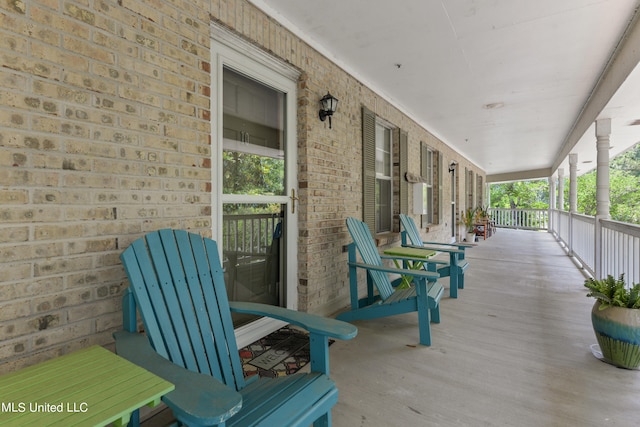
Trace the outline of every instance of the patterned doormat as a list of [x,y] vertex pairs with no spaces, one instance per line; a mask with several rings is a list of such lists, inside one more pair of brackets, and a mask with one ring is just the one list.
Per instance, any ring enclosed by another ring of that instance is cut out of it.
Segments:
[[293,374],[306,365],[310,361],[308,336],[305,332],[286,326],[239,350],[241,360],[242,360],[245,377],[256,375],[263,377],[275,377]]

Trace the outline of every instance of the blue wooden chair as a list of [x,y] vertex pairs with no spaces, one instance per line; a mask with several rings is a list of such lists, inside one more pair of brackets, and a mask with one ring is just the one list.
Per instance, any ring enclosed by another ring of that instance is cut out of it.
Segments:
[[[358,330],[348,323],[269,305],[228,301],[216,242],[192,233],[167,229],[150,233],[134,242],[120,255],[131,284],[123,298],[124,330],[115,334],[118,354],[175,384],[175,390],[162,398],[179,422],[191,426],[281,426],[304,425],[327,426],[331,424],[330,410],[337,401],[338,392],[334,382],[329,378],[328,337],[351,340]],[[273,379],[253,377],[245,380],[233,329],[231,311],[272,317],[305,328],[310,336],[311,373],[299,373]],[[137,332],[136,308],[143,319],[146,336]],[[132,424],[138,422],[137,413]]]
[[[443,286],[437,282],[438,274],[434,272],[387,267],[383,263],[383,259],[395,259],[401,261],[413,261],[424,262],[423,258],[393,257],[382,257],[379,253],[368,227],[365,223],[354,218],[348,218],[346,222],[353,241],[348,247],[348,257],[351,304],[351,310],[342,313],[336,317],[344,321],[363,320],[384,317],[411,312],[418,312],[419,340],[420,344],[427,346],[431,345],[430,322],[440,323],[439,302],[443,293]],[[388,273],[413,276],[414,285],[406,289],[395,288],[389,278]],[[357,271],[359,268],[367,270],[367,295],[359,299]],[[360,254],[363,262],[357,262],[356,249]]]
[[435,263],[425,264],[426,269],[432,271],[437,271],[441,277],[450,277],[450,298],[457,298],[458,294],[458,289],[464,289],[464,273],[469,266],[468,262],[465,259],[465,249],[474,246],[469,244],[463,244],[457,243],[451,244],[435,242],[423,242],[418,229],[415,224],[412,218],[404,214],[400,214],[400,222],[403,228],[401,235],[403,246],[421,248],[449,253],[449,263],[445,262],[438,265]]

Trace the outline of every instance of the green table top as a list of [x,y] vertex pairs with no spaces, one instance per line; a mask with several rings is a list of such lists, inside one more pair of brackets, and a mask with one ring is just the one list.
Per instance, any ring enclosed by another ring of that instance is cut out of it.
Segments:
[[0,426],[47,426],[51,425],[80,426],[102,426],[112,423],[117,426],[127,424],[133,411],[145,405],[153,406],[159,403],[161,397],[174,389],[174,385],[118,356],[103,347],[94,346],[4,375],[0,377]]
[[406,257],[421,258],[426,259],[436,254],[434,250],[425,249],[408,247],[403,247],[395,247],[384,250],[385,255]]

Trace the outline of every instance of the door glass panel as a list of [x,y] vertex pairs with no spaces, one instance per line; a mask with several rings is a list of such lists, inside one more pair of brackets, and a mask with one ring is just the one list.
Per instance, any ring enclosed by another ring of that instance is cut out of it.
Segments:
[[223,194],[263,195],[285,195],[285,153],[284,149],[285,137],[285,94],[273,89],[228,68],[224,68],[223,75]]
[[[255,302],[284,307],[285,302],[281,274],[284,262],[282,254],[284,244],[283,233],[284,206],[277,204],[230,204],[223,204],[223,264],[228,295],[231,301],[240,301]],[[255,320],[254,316],[234,314],[234,326],[240,326]]]

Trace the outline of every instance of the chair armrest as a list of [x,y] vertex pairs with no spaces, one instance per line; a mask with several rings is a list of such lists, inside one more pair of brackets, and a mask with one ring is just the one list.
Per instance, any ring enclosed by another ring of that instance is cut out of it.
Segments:
[[163,397],[162,401],[173,410],[174,414],[179,420],[190,424],[207,425],[216,425],[223,422],[238,412],[242,405],[242,395],[211,376],[194,372],[173,363],[156,352],[151,346],[146,336],[141,334],[124,331],[114,333],[117,354],[127,360],[174,384],[175,389]]
[[[435,280],[441,276],[438,273],[424,270],[420,270],[404,269],[361,263],[355,263],[349,262],[348,265],[369,270],[379,271],[398,274],[403,275],[408,275],[419,278],[423,278]],[[421,261],[426,262],[424,259]]]
[[288,309],[280,307],[257,303],[230,301],[229,304],[232,312],[251,314],[269,317],[287,322],[303,328],[309,332],[343,340],[348,340],[354,338],[357,333],[357,328],[346,322],[334,319]]

